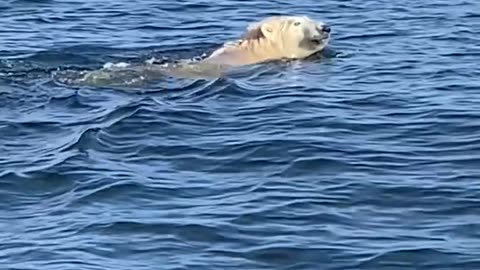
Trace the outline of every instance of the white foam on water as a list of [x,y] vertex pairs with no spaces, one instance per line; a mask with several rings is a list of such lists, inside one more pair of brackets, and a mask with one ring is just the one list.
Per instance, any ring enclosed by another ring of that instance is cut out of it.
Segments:
[[123,62],[117,63],[113,63],[109,62],[105,64],[104,64],[103,68],[105,69],[118,68],[124,68],[130,66],[130,64]]

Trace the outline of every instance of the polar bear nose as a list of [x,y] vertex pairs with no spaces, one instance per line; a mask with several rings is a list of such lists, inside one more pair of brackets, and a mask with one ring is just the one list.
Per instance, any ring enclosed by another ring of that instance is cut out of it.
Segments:
[[326,25],[323,25],[322,27],[322,31],[328,33],[332,32],[331,31],[331,30],[330,26]]

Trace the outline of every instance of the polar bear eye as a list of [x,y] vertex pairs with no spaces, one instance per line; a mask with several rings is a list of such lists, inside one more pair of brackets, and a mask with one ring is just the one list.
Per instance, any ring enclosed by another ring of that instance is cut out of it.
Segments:
[[294,26],[299,26],[301,23],[297,21],[298,22],[294,22]]

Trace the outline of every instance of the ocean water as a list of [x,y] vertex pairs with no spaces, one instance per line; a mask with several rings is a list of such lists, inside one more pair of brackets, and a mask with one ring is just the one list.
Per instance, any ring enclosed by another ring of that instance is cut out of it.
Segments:
[[[115,1],[71,0],[3,0],[0,5],[0,270],[23,270],[286,269],[290,270],[371,269],[480,269],[480,2],[476,0],[390,1],[283,1],[119,0]],[[248,24],[266,16],[281,14],[304,14],[332,25],[332,37],[327,53],[313,59],[255,66],[219,79],[187,79],[161,78],[136,88],[65,85],[54,79],[59,71],[95,70],[108,63],[136,63],[150,58],[177,59],[197,57],[238,36]]]

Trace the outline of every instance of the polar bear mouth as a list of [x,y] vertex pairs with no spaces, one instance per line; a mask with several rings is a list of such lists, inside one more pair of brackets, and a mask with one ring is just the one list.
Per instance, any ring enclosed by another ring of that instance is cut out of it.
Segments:
[[311,42],[313,46],[314,45],[318,46],[322,44],[324,40],[323,38],[318,39],[318,38],[314,39],[310,39],[310,44]]
[[315,49],[323,45],[324,43],[325,45],[326,39],[324,38],[316,38],[314,39],[309,39],[308,42],[308,47],[312,49]]
[[329,39],[329,35],[323,35],[320,37],[316,37],[309,39],[310,43],[313,45],[319,46],[323,44]]
[[299,47],[310,51],[315,51],[322,48],[327,42],[329,38],[329,36],[327,35],[323,35],[321,36],[308,38],[301,41],[299,45]]

